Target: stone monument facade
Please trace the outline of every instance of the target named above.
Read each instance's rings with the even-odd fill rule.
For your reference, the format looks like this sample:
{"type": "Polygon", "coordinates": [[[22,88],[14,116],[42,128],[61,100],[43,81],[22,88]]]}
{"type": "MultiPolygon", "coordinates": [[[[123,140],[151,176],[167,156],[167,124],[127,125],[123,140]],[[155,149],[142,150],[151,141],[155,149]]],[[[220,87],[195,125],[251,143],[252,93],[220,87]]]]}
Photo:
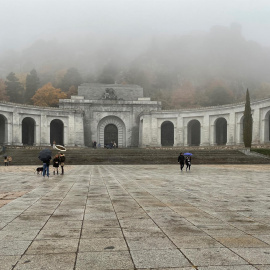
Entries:
{"type": "MultiPolygon", "coordinates": [[[[114,141],[118,147],[156,147],[167,146],[174,147],[228,145],[243,145],[243,121],[244,103],[224,105],[204,108],[166,111],[161,109],[161,102],[153,101],[143,95],[143,89],[135,85],[82,84],[78,90],[78,96],[73,96],[69,99],[63,99],[59,101],[59,108],[47,108],[4,102],[0,102],[0,145],[25,145],[48,146],[55,140],[57,144],[68,146],[91,147],[94,140],[100,148],[114,141]]],[[[251,102],[253,121],[253,144],[270,144],[270,98],[251,102]]]]}

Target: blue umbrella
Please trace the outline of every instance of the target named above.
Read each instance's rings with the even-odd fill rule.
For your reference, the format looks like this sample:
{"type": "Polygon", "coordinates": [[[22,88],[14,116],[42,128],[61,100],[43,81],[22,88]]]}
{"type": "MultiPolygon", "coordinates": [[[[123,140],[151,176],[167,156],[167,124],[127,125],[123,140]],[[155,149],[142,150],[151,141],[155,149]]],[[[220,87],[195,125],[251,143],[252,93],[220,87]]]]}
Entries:
{"type": "Polygon", "coordinates": [[[182,155],[188,156],[192,156],[194,154],[190,153],[185,153],[182,155]]]}

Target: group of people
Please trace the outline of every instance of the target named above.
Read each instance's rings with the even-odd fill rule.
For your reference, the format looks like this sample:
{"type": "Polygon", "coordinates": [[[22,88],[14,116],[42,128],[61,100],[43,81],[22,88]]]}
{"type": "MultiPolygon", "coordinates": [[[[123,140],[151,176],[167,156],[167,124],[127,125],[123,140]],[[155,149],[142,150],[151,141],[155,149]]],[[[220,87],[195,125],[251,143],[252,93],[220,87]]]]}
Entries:
{"type": "MultiPolygon", "coordinates": [[[[53,159],[53,172],[54,176],[56,173],[58,176],[59,172],[59,165],[61,168],[61,175],[65,174],[64,173],[65,157],[66,156],[62,153],[58,153],[60,154],[56,154],[53,159]]],[[[52,157],[48,157],[48,159],[44,161],[43,162],[43,176],[44,178],[46,174],[48,178],[49,176],[49,169],[51,158],[52,157]]]]}
{"type": "Polygon", "coordinates": [[[5,166],[7,166],[11,165],[12,159],[12,157],[10,156],[4,156],[4,162],[5,166]]]}
{"type": "Polygon", "coordinates": [[[190,170],[191,164],[191,156],[187,156],[185,157],[183,153],[180,153],[179,157],[178,155],[178,162],[180,165],[180,169],[182,172],[185,165],[186,163],[186,171],[189,170],[190,170]]]}
{"type": "Polygon", "coordinates": [[[114,149],[112,148],[116,149],[117,147],[117,145],[115,141],[113,143],[112,140],[109,144],[105,144],[104,147],[105,148],[110,149],[114,149]]]}

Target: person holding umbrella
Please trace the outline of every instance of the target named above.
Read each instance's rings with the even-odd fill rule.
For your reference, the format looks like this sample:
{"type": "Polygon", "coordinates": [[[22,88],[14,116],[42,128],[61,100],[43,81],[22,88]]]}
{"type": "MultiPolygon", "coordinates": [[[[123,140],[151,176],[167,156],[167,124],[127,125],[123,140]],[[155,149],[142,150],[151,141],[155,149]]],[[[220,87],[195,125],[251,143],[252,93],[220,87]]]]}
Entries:
{"type": "Polygon", "coordinates": [[[52,152],[51,154],[51,150],[47,149],[42,150],[39,154],[39,157],[38,157],[43,163],[43,176],[44,178],[46,173],[48,178],[49,176],[49,168],[52,152]]]}

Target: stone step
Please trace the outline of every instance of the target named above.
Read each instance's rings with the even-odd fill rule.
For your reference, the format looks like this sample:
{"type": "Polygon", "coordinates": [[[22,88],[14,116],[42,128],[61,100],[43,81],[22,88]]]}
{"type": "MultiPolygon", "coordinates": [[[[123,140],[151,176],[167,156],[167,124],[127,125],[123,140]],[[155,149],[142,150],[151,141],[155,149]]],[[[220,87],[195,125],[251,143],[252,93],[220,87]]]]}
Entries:
{"type": "MultiPolygon", "coordinates": [[[[141,149],[137,148],[131,149],[107,149],[77,148],[72,148],[65,151],[66,159],[66,164],[80,165],[85,164],[177,164],[177,158],[179,154],[179,149],[141,149]]],[[[270,164],[269,159],[247,155],[237,150],[221,150],[215,149],[211,150],[201,150],[192,150],[193,155],[192,158],[192,164],[270,164]]],[[[5,155],[10,155],[13,159],[12,164],[17,165],[41,165],[41,161],[37,158],[42,148],[41,148],[7,147],[5,155]]],[[[59,152],[54,149],[52,149],[53,156],[59,152]]]]}

